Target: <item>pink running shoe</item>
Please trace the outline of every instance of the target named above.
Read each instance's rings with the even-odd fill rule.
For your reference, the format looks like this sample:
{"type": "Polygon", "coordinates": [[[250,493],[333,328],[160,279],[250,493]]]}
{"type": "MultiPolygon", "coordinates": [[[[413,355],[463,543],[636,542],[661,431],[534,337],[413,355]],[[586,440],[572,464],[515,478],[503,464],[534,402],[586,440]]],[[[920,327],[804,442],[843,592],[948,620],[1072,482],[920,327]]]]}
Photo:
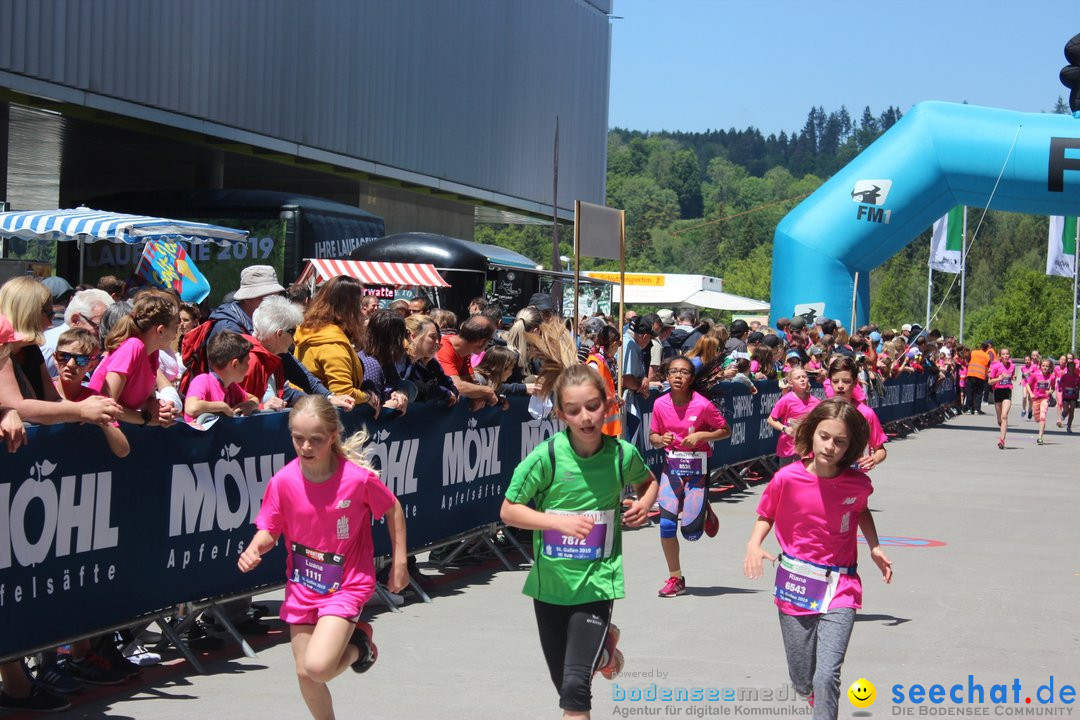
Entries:
{"type": "Polygon", "coordinates": [[[621,634],[619,629],[616,625],[609,623],[608,631],[604,640],[598,666],[594,673],[598,672],[606,679],[611,680],[624,668],[624,656],[616,647],[621,634]]]}
{"type": "Polygon", "coordinates": [[[667,581],[658,594],[660,597],[671,598],[685,593],[686,586],[685,577],[669,577],[667,581]]]}

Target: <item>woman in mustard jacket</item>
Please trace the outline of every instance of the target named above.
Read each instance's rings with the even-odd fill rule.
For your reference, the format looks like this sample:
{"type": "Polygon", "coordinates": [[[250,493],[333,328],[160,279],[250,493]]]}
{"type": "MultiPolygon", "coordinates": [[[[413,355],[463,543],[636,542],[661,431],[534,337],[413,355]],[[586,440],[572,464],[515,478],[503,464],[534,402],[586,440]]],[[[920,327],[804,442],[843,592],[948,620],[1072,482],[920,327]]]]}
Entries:
{"type": "Polygon", "coordinates": [[[334,395],[350,396],[358,403],[368,403],[378,412],[380,405],[379,394],[366,392],[360,389],[364,378],[363,367],[355,347],[362,345],[364,331],[363,316],[360,311],[363,285],[352,277],[340,276],[331,279],[322,286],[307,308],[304,321],[297,329],[295,335],[295,355],[334,395]]]}

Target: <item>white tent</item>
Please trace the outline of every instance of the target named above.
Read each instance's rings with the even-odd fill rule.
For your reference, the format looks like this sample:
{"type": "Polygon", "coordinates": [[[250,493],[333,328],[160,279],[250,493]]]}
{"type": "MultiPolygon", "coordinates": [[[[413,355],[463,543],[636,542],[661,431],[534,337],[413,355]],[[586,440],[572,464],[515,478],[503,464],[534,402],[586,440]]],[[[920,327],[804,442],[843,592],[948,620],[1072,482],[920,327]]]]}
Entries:
{"type": "MultiPolygon", "coordinates": [[[[694,274],[649,273],[625,273],[626,293],[625,303],[672,307],[691,306],[738,312],[769,313],[769,303],[723,292],[721,278],[694,274]]],[[[619,272],[583,271],[583,275],[619,283],[619,272]]],[[[617,284],[613,289],[612,302],[620,301],[620,288],[617,284]]]]}

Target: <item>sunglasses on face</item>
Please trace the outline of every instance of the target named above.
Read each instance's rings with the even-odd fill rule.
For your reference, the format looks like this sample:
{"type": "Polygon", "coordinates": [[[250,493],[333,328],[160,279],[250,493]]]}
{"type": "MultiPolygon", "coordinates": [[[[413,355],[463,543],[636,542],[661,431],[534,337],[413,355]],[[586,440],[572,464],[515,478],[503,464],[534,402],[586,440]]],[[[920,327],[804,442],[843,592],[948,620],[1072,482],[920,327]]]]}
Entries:
{"type": "Polygon", "coordinates": [[[78,367],[86,367],[92,362],[97,359],[97,355],[76,354],[60,351],[56,351],[54,354],[55,359],[59,365],[66,365],[70,360],[74,359],[78,367]]]}

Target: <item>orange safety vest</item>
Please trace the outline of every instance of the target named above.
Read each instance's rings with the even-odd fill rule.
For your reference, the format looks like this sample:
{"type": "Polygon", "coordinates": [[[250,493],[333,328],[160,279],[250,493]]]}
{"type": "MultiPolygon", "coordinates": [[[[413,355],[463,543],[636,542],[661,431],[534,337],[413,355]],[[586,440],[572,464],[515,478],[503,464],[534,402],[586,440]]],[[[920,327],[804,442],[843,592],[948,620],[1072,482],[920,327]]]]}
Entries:
{"type": "Polygon", "coordinates": [[[989,354],[979,349],[971,352],[967,373],[968,376],[983,380],[987,380],[987,374],[990,361],[989,354]]]}
{"type": "Polygon", "coordinates": [[[603,357],[592,352],[586,359],[586,364],[595,365],[606,387],[608,398],[611,403],[610,413],[605,418],[602,433],[616,438],[621,437],[622,430],[619,407],[616,394],[616,387],[612,376],[603,357]]]}

